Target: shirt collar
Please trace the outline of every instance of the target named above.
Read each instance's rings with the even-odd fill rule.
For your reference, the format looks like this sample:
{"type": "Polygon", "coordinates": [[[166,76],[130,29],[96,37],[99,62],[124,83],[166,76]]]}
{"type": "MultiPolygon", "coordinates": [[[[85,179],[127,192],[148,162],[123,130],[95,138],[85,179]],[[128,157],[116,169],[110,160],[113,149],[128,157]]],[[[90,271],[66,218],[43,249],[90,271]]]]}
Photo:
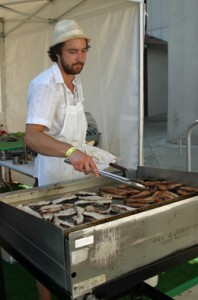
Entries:
{"type": "MultiPolygon", "coordinates": [[[[64,85],[64,81],[62,75],[62,74],[57,63],[55,61],[52,65],[52,70],[54,77],[55,82],[58,83],[63,83],[64,85]]],[[[74,77],[73,82],[74,85],[76,86],[77,83],[76,78],[77,77],[74,77]]]]}
{"type": "Polygon", "coordinates": [[[52,65],[52,70],[54,77],[54,79],[56,83],[64,83],[64,81],[60,70],[57,63],[55,61],[52,65]]]}

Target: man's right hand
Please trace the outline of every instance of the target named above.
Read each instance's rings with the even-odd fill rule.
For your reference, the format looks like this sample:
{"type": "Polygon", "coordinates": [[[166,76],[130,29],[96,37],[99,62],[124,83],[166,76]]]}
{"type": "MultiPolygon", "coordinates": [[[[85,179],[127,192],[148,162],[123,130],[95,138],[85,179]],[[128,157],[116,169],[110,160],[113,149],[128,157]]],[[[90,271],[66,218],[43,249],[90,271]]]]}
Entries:
{"type": "Polygon", "coordinates": [[[85,175],[88,175],[91,171],[97,177],[99,177],[99,174],[98,169],[95,163],[92,158],[92,157],[77,149],[68,157],[71,163],[75,170],[80,172],[84,172],[85,175]]]}

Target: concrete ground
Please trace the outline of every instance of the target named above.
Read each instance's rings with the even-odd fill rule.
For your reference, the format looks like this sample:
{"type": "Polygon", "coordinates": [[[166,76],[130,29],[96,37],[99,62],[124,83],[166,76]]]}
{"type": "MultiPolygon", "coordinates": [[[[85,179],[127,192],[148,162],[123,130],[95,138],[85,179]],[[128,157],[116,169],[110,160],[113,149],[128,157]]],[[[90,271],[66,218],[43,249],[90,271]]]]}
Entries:
{"type": "MultiPolygon", "coordinates": [[[[167,122],[166,115],[159,115],[161,116],[145,118],[144,125],[144,163],[145,167],[156,167],[175,170],[181,170],[186,171],[188,170],[187,163],[186,139],[181,139],[182,145],[169,143],[167,140],[167,122]]],[[[191,146],[191,171],[196,172],[198,171],[198,146],[191,146]]]]}

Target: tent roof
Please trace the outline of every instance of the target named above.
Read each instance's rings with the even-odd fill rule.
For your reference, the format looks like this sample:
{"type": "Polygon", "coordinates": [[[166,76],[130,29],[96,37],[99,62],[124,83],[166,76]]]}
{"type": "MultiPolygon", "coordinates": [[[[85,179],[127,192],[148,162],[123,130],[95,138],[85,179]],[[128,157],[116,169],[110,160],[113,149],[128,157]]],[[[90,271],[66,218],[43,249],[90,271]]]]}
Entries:
{"type": "MultiPolygon", "coordinates": [[[[48,23],[53,23],[60,19],[65,17],[72,18],[81,14],[85,11],[90,13],[95,12],[96,6],[96,2],[92,0],[33,0],[0,0],[0,17],[4,23],[4,37],[15,31],[25,23],[35,22],[48,23]],[[63,1],[64,1],[64,10],[63,7],[63,1]],[[51,9],[54,7],[56,9],[51,9]]],[[[106,9],[118,5],[122,2],[122,4],[129,2],[131,0],[107,0],[101,0],[97,2],[97,9],[106,9]]],[[[143,0],[134,0],[133,2],[143,2],[143,0]]]]}

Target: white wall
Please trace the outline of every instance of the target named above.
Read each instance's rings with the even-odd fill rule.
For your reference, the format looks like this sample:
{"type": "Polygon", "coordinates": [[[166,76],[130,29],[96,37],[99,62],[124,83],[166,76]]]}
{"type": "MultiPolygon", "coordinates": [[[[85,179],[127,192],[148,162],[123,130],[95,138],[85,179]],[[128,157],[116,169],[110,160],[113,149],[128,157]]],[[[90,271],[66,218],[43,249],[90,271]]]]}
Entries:
{"type": "MultiPolygon", "coordinates": [[[[198,0],[147,0],[147,9],[149,16],[147,20],[147,32],[149,34],[162,39],[168,42],[168,142],[178,143],[181,136],[186,137],[188,127],[196,120],[198,119],[198,61],[197,57],[198,53],[198,41],[197,37],[198,19],[198,0]]],[[[194,128],[192,136],[193,143],[198,144],[198,128],[194,128]]],[[[152,100],[156,103],[157,100],[152,100]]]]}
{"type": "Polygon", "coordinates": [[[147,65],[148,81],[148,115],[149,117],[164,114],[168,113],[167,112],[167,105],[168,83],[168,63],[167,50],[155,49],[147,49],[148,56],[147,61],[148,61],[147,65]]]}
{"type": "MultiPolygon", "coordinates": [[[[168,61],[167,50],[155,49],[147,48],[147,72],[148,80],[147,84],[148,94],[148,104],[147,102],[148,110],[148,117],[155,116],[167,113],[168,99],[168,61]]],[[[168,41],[168,0],[147,0],[147,11],[148,15],[147,20],[147,34],[163,40],[168,41]]]]}
{"type": "MultiPolygon", "coordinates": [[[[198,20],[198,0],[175,0],[173,1],[169,0],[170,10],[170,20],[169,25],[170,29],[169,42],[169,80],[168,123],[168,140],[176,144],[181,136],[186,136],[188,126],[194,122],[194,120],[198,119],[198,40],[197,36],[198,20]]],[[[196,128],[193,132],[193,140],[198,142],[198,131],[196,128]]]]}
{"type": "Polygon", "coordinates": [[[161,39],[168,41],[168,13],[169,3],[168,5],[169,0],[147,0],[147,11],[148,15],[147,22],[147,32],[148,34],[161,39]]]}

